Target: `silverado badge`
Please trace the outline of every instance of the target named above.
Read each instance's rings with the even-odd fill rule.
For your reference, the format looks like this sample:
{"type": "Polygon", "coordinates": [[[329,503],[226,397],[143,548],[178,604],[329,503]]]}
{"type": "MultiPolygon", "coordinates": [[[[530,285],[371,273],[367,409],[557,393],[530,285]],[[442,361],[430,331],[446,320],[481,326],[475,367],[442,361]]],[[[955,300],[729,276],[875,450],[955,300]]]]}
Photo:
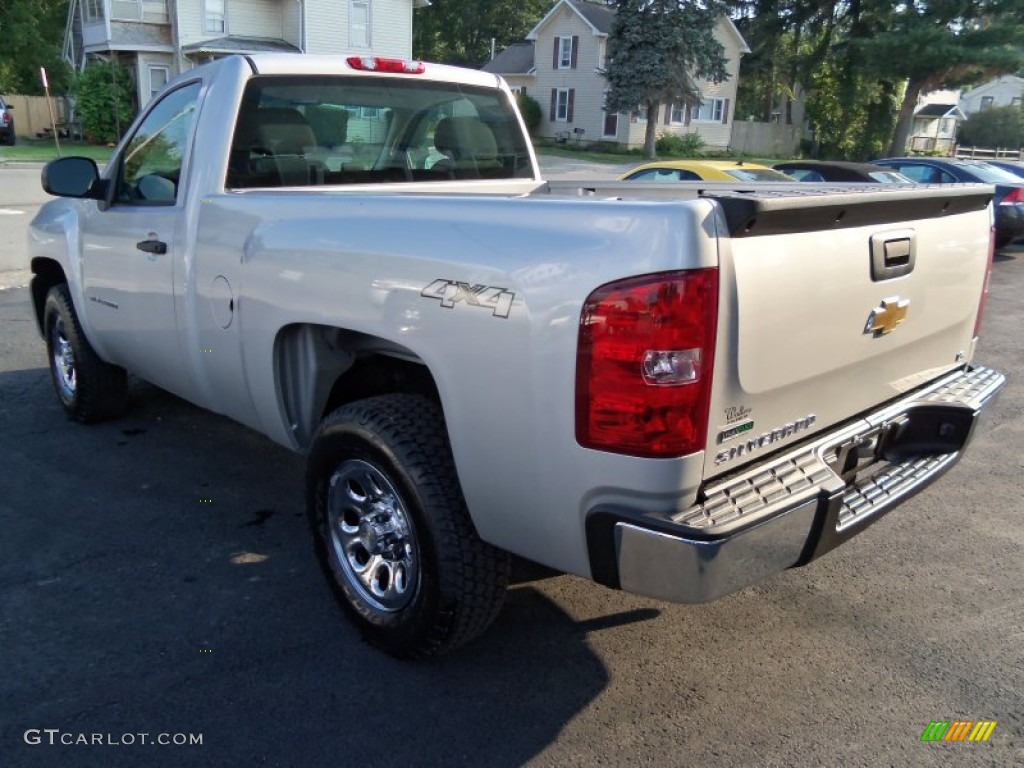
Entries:
{"type": "Polygon", "coordinates": [[[877,337],[889,334],[906,319],[910,301],[896,296],[881,300],[881,304],[870,312],[863,333],[870,333],[877,337]]]}

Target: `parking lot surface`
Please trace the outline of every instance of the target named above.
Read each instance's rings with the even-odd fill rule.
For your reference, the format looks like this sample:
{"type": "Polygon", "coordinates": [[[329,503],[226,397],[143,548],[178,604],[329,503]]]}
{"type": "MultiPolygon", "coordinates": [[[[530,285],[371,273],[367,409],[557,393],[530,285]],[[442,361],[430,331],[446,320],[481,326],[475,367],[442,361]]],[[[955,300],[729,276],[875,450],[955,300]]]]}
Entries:
{"type": "MultiPolygon", "coordinates": [[[[131,409],[120,421],[88,427],[68,422],[59,410],[25,287],[0,292],[0,766],[593,766],[597,765],[920,766],[1024,764],[1024,503],[1021,498],[1024,433],[1024,248],[997,258],[978,360],[1006,372],[1010,380],[962,461],[945,477],[835,553],[707,606],[670,605],[615,592],[573,577],[521,573],[497,622],[485,636],[449,659],[427,664],[395,662],[363,644],[337,609],[315,564],[302,509],[303,460],[253,432],[138,381],[133,383],[131,409]],[[930,721],[996,721],[986,743],[922,743],[930,721]]],[[[9,199],[5,205],[21,204],[29,217],[38,202],[9,199]]],[[[0,239],[12,235],[0,219],[0,239]]]]}

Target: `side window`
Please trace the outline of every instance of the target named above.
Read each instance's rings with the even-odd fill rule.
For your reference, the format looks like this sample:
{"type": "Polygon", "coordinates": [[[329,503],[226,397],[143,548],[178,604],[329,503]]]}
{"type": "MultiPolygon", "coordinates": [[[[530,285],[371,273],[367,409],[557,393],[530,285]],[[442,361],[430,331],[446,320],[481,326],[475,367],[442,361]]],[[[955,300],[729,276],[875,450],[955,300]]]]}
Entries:
{"type": "Polygon", "coordinates": [[[950,174],[944,171],[938,171],[937,182],[943,184],[954,183],[958,182],[956,178],[950,174]]]}
{"type": "Polygon", "coordinates": [[[918,183],[931,183],[932,179],[932,169],[927,166],[915,165],[902,165],[895,168],[901,173],[918,183]]]}
{"type": "Polygon", "coordinates": [[[183,162],[194,122],[200,84],[192,83],[167,94],[148,114],[125,148],[116,181],[116,199],[118,203],[140,205],[172,205],[176,202],[183,162]]]}

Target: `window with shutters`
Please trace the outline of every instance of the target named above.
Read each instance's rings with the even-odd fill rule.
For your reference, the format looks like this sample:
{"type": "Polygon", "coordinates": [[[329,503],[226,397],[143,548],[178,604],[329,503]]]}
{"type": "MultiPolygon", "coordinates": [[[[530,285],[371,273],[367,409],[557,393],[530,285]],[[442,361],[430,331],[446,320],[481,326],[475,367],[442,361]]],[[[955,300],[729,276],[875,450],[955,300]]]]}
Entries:
{"type": "Polygon", "coordinates": [[[692,119],[699,122],[722,122],[724,113],[725,103],[725,99],[706,99],[701,102],[700,107],[693,112],[692,119]]]}
{"type": "Polygon", "coordinates": [[[570,89],[557,89],[555,115],[556,122],[567,122],[569,119],[569,103],[570,89]]]}
{"type": "Polygon", "coordinates": [[[558,66],[559,69],[568,69],[572,67],[573,61],[572,53],[573,45],[573,36],[563,36],[558,39],[559,43],[558,66]]]}

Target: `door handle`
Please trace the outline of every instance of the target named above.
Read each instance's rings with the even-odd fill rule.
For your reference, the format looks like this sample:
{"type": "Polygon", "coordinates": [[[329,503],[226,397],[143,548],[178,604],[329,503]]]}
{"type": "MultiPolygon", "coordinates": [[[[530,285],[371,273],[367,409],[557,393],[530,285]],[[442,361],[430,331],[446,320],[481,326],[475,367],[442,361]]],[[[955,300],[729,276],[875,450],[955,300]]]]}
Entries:
{"type": "Polygon", "coordinates": [[[871,276],[873,281],[877,282],[907,275],[913,271],[916,258],[916,232],[912,230],[900,230],[875,234],[870,238],[871,262],[871,276]]]}
{"type": "Polygon", "coordinates": [[[149,239],[147,240],[139,241],[136,245],[137,249],[144,252],[156,254],[166,254],[167,250],[167,245],[165,242],[155,239],[149,239]]]}

